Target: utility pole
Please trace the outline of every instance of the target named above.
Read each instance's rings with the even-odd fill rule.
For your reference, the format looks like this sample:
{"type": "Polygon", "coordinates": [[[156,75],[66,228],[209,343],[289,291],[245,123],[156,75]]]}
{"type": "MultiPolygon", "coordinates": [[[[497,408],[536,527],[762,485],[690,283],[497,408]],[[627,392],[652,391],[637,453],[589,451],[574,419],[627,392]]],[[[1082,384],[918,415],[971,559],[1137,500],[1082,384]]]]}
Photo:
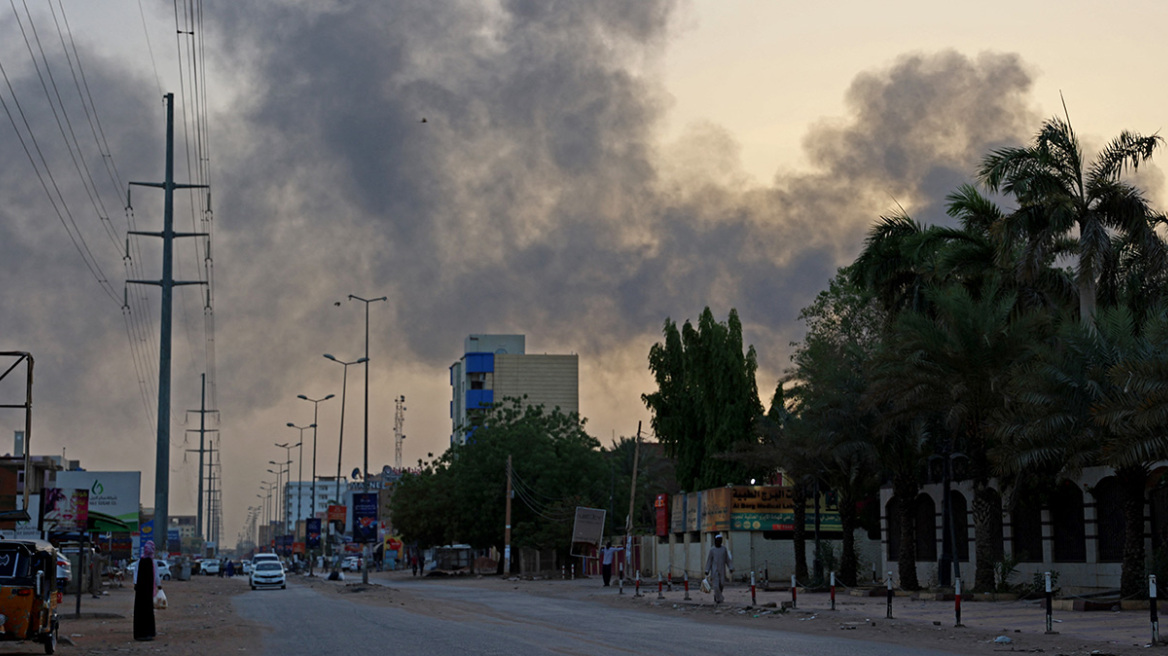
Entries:
{"type": "Polygon", "coordinates": [[[632,538],[631,534],[633,527],[633,514],[635,507],[635,500],[637,477],[639,466],[639,450],[641,430],[641,423],[639,420],[637,434],[635,439],[633,471],[631,481],[629,512],[626,519],[626,537],[625,554],[626,562],[631,566],[633,562],[632,557],[632,538]]]}
{"type": "Polygon", "coordinates": [[[159,530],[163,537],[161,552],[168,552],[169,518],[168,514],[170,450],[171,358],[172,310],[173,288],[180,285],[207,284],[203,281],[174,281],[173,276],[173,241],[179,237],[208,236],[208,233],[176,233],[173,228],[173,198],[175,189],[207,188],[207,185],[175,184],[174,179],[174,93],[164,95],[166,106],[166,148],[165,179],[163,183],[129,182],[134,185],[161,188],[164,192],[163,231],[157,232],[129,231],[129,234],[160,237],[163,241],[162,278],[156,281],[128,280],[127,283],[156,285],[161,288],[161,299],[159,385],[157,423],[154,520],[156,540],[159,530]]]}
{"type": "MultiPolygon", "coordinates": [[[[207,536],[204,532],[205,521],[204,494],[204,479],[207,474],[204,463],[205,443],[205,435],[208,431],[217,433],[218,429],[206,429],[205,424],[206,413],[218,413],[218,410],[206,410],[206,373],[201,375],[201,406],[199,410],[188,410],[187,413],[200,413],[200,429],[189,429],[185,432],[196,432],[200,433],[198,453],[199,457],[199,470],[196,530],[199,539],[207,540],[207,536]]],[[[187,449],[188,453],[197,450],[187,449]]]]}
{"type": "Polygon", "coordinates": [[[512,488],[512,457],[509,453],[507,460],[506,474],[505,523],[505,536],[504,534],[505,547],[504,552],[505,570],[508,574],[512,573],[511,562],[511,501],[513,493],[512,488]]]}

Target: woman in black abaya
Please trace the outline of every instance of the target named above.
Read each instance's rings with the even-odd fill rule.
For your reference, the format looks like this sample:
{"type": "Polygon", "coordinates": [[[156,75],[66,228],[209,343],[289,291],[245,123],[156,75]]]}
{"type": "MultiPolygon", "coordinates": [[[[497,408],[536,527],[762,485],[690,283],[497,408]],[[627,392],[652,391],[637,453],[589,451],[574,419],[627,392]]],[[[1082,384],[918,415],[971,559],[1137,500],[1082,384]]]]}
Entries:
{"type": "Polygon", "coordinates": [[[142,547],[142,556],[136,569],[134,578],[135,592],[133,626],[133,633],[135,640],[144,641],[153,640],[156,635],[156,629],[154,613],[154,598],[157,592],[159,584],[158,574],[154,564],[155,546],[153,541],[146,541],[142,547]]]}

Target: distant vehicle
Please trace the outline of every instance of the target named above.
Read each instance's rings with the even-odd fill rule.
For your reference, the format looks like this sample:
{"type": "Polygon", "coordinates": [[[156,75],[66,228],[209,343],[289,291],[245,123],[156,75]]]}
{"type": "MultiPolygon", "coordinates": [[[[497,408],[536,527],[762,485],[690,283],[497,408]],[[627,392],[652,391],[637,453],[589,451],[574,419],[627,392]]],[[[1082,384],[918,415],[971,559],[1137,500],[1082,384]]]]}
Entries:
{"type": "MultiPolygon", "coordinates": [[[[171,580],[171,573],[170,568],[165,560],[155,559],[154,562],[159,575],[160,580],[167,581],[171,580]]],[[[138,560],[128,565],[128,569],[131,573],[133,579],[136,583],[137,576],[138,560]]]]}
{"type": "Polygon", "coordinates": [[[206,575],[215,575],[219,573],[220,569],[220,565],[219,561],[212,559],[209,559],[202,561],[201,572],[206,575]]]}
{"type": "Polygon", "coordinates": [[[71,563],[68,558],[59,552],[56,553],[56,577],[60,583],[65,583],[70,582],[72,577],[71,563]]]}
{"type": "Polygon", "coordinates": [[[342,563],[342,569],[346,571],[360,571],[360,559],[354,555],[349,557],[346,557],[342,563]]]}
{"type": "Polygon", "coordinates": [[[241,563],[242,574],[250,574],[253,568],[252,560],[248,560],[244,559],[241,563]]]}
{"type": "Polygon", "coordinates": [[[251,589],[255,590],[261,587],[278,587],[282,589],[286,589],[286,578],[284,569],[281,563],[276,560],[268,559],[262,559],[255,563],[249,579],[251,589]]]}
{"type": "Polygon", "coordinates": [[[272,561],[282,563],[281,558],[277,554],[268,552],[254,554],[252,561],[253,565],[257,564],[262,561],[272,561]]]}

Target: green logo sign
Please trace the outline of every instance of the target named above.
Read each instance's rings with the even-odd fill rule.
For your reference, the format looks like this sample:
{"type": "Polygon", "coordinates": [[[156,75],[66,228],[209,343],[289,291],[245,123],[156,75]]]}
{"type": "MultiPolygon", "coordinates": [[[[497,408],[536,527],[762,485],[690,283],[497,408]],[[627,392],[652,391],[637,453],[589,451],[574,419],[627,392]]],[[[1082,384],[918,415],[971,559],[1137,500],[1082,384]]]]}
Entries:
{"type": "Polygon", "coordinates": [[[95,481],[91,489],[95,495],[100,495],[104,492],[104,488],[99,481],[95,480],[95,481]]]}

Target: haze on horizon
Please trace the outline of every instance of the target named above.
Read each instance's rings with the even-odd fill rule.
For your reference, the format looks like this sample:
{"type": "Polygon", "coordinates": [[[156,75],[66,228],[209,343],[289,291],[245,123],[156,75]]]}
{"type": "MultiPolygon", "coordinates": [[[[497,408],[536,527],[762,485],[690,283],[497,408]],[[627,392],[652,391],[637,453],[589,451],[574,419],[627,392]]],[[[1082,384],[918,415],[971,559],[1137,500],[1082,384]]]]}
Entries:
{"type": "MultiPolygon", "coordinates": [[[[155,428],[149,388],[157,375],[157,289],[139,289],[130,325],[122,309],[127,190],[104,179],[103,163],[114,162],[121,181],[160,181],[163,161],[162,92],[181,94],[180,62],[204,75],[214,239],[210,254],[179,242],[177,278],[199,279],[213,262],[212,314],[196,287],[175,292],[170,515],[195,512],[194,455],[199,376],[214,363],[210,405],[221,412],[226,544],[233,544],[269,464],[312,418],[312,405],[295,397],[338,396],[320,405],[318,474],[335,473],[342,370],[321,354],[354,361],[364,350],[364,308],[347,295],[390,298],[370,307],[370,466],[392,464],[393,398],[407,396],[405,465],[439,454],[449,442],[449,367],[469,333],[524,333],[529,352],[580,354],[581,411],[601,443],[632,434],[648,416],[639,397],[652,386],[645,359],[667,316],[682,322],[709,306],[720,319],[736,307],[760,359],[759,389],[766,402],[802,329],[796,315],[857,252],[871,223],[898,205],[925,222],[941,221],[944,195],[966,181],[990,148],[1023,142],[1066,101],[1073,122],[1088,144],[1098,144],[1125,128],[1152,134],[1161,127],[1162,90],[1143,88],[1168,48],[1152,31],[1168,10],[1151,2],[1065,14],[1060,30],[1038,30],[1050,11],[997,3],[962,19],[926,2],[790,10],[743,2],[458,1],[195,3],[202,59],[181,58],[172,7],[145,10],[127,0],[93,6],[59,1],[26,14],[0,11],[0,60],[8,79],[0,92],[14,121],[0,126],[0,264],[0,350],[31,351],[36,358],[33,453],[65,453],[92,470],[141,469],[143,506],[153,505],[155,428]],[[51,8],[68,22],[108,149],[98,152],[59,40],[51,8]],[[20,28],[35,25],[72,125],[60,124],[49,108],[55,92],[34,66],[20,28]],[[18,137],[33,133],[69,211],[58,216],[18,137]],[[65,227],[73,222],[103,274],[90,271],[65,227]],[[73,128],[83,149],[75,161],[61,135],[73,128]],[[96,169],[92,191],[76,168],[96,169]]],[[[363,371],[349,370],[343,473],[360,466],[363,371]]],[[[136,187],[131,198],[137,230],[161,229],[161,193],[136,187]]],[[[145,277],[159,276],[159,241],[140,236],[131,247],[145,277]]],[[[190,180],[190,121],[179,132],[179,181],[190,180]]],[[[24,419],[8,409],[0,414],[0,454],[24,419]]],[[[1159,167],[1139,178],[1157,206],[1164,207],[1159,167]]],[[[181,230],[199,226],[189,195],[180,195],[181,230]]],[[[1,404],[12,397],[12,376],[0,384],[1,404]]]]}

